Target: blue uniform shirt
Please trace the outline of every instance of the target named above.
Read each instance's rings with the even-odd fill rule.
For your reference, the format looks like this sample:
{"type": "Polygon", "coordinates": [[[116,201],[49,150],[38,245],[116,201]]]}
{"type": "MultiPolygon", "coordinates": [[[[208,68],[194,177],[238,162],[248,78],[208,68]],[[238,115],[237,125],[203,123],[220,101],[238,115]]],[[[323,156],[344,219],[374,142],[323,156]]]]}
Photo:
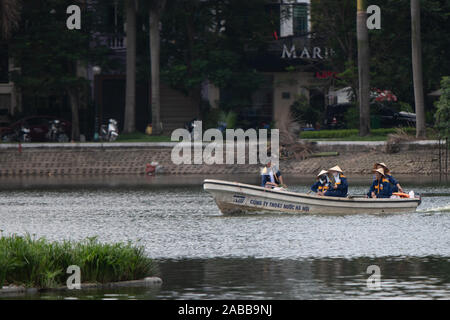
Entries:
{"type": "Polygon", "coordinates": [[[326,191],[325,196],[342,197],[346,197],[348,192],[348,183],[346,178],[343,174],[339,174],[339,176],[340,182],[336,183],[337,187],[335,190],[332,185],[328,191],[326,191]]]}
{"type": "Polygon", "coordinates": [[[391,185],[392,183],[392,192],[397,192],[399,191],[397,186],[398,182],[392,175],[386,175],[386,177],[388,180],[391,185]]]}
{"type": "Polygon", "coordinates": [[[329,182],[327,182],[327,181],[323,183],[319,180],[317,182],[312,185],[310,189],[312,189],[310,190],[317,193],[319,191],[325,191],[329,189],[329,182]]]}
{"type": "Polygon", "coordinates": [[[390,198],[392,194],[392,187],[388,179],[387,179],[383,177],[381,180],[374,180],[372,186],[371,185],[368,195],[370,198],[373,191],[374,192],[377,198],[390,198]]]}

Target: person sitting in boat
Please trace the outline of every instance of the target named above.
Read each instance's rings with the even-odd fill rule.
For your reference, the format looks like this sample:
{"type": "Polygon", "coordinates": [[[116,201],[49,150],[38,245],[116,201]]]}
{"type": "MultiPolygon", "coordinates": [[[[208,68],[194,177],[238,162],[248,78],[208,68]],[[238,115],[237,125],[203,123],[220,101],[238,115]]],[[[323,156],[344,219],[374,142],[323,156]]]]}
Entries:
{"type": "Polygon", "coordinates": [[[333,167],[328,170],[330,182],[330,186],[328,190],[324,193],[325,196],[340,197],[346,197],[348,192],[348,183],[346,178],[343,174],[343,172],[339,166],[334,166],[336,167],[333,167]]]}
{"type": "Polygon", "coordinates": [[[268,187],[273,188],[275,187],[284,186],[283,179],[281,173],[276,167],[272,166],[271,160],[269,160],[266,165],[262,170],[261,174],[262,178],[261,185],[263,187],[268,187]]]}
{"type": "Polygon", "coordinates": [[[376,178],[373,182],[372,186],[370,188],[369,193],[366,195],[371,198],[390,198],[392,195],[392,187],[384,172],[383,168],[380,168],[375,170],[376,178]]]}
{"type": "Polygon", "coordinates": [[[390,171],[386,164],[382,163],[375,163],[373,169],[374,173],[377,169],[381,168],[384,170],[385,176],[385,177],[389,182],[392,186],[391,185],[393,194],[394,193],[399,192],[404,193],[404,192],[401,186],[397,180],[390,174],[390,171]]]}
{"type": "Polygon", "coordinates": [[[328,177],[328,171],[324,170],[320,170],[322,171],[317,175],[316,182],[312,185],[310,189],[319,195],[324,195],[325,192],[329,189],[329,185],[330,181],[328,177]]]}

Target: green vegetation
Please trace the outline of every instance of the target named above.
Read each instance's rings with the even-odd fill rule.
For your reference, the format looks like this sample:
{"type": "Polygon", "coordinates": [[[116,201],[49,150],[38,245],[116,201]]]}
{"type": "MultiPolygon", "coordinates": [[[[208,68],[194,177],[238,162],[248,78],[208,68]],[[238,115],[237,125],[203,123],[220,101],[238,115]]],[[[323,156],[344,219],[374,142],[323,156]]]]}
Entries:
{"type": "Polygon", "coordinates": [[[135,133],[124,134],[120,134],[116,141],[119,142],[171,142],[171,138],[169,136],[157,135],[149,135],[139,132],[133,132],[135,133]]]}
{"type": "MultiPolygon", "coordinates": [[[[162,19],[162,24],[171,27],[161,29],[161,39],[166,39],[161,47],[161,78],[173,87],[187,93],[193,98],[199,99],[202,84],[206,79],[222,90],[219,103],[220,109],[227,113],[232,110],[237,113],[243,109],[252,106],[252,94],[266,81],[270,81],[256,71],[250,62],[268,47],[274,27],[280,21],[269,11],[265,0],[250,0],[246,1],[232,0],[230,1],[168,1],[162,19]]],[[[227,119],[239,126],[241,118],[235,120],[227,119]]],[[[217,122],[207,123],[212,127],[217,127],[217,122]]]]}
{"type": "Polygon", "coordinates": [[[101,244],[95,237],[79,242],[49,242],[44,238],[36,239],[28,235],[24,236],[13,235],[5,237],[0,237],[0,287],[6,284],[13,284],[24,285],[28,287],[51,288],[65,285],[69,276],[66,272],[69,265],[79,265],[81,272],[81,279],[82,283],[91,282],[97,282],[101,283],[141,279],[155,274],[156,268],[152,260],[145,256],[143,247],[135,247],[131,243],[101,244]]]}
{"type": "MultiPolygon", "coordinates": [[[[327,130],[313,131],[307,131],[301,132],[300,137],[303,139],[323,139],[334,140],[357,141],[383,141],[387,140],[387,135],[395,133],[397,128],[384,128],[380,129],[375,129],[371,130],[371,135],[364,137],[360,137],[358,134],[358,129],[327,130]]],[[[405,132],[411,135],[415,135],[415,128],[403,128],[405,132]]],[[[436,133],[432,129],[429,129],[426,135],[430,138],[436,137],[436,133]]]]}
{"type": "MultiPolygon", "coordinates": [[[[413,85],[404,79],[412,79],[411,32],[411,0],[372,0],[370,4],[379,6],[382,10],[382,28],[378,30],[369,30],[370,42],[370,85],[374,88],[391,90],[404,105],[415,106],[413,85]]],[[[356,1],[345,1],[323,0],[321,1],[311,1],[311,22],[313,31],[319,35],[316,45],[333,48],[334,53],[327,62],[329,69],[339,73],[339,78],[334,80],[337,86],[342,87],[351,86],[355,95],[358,82],[358,73],[355,65],[357,60],[356,25],[355,21],[356,1]]],[[[449,25],[450,17],[448,13],[450,9],[450,2],[446,0],[423,0],[421,7],[421,34],[423,46],[423,64],[424,92],[428,93],[437,89],[442,76],[447,76],[450,69],[450,59],[441,59],[442,53],[450,51],[449,25]]],[[[431,113],[435,112],[432,104],[426,103],[426,111],[431,113]]]]}
{"type": "Polygon", "coordinates": [[[299,95],[296,100],[291,106],[291,111],[294,118],[298,121],[302,121],[314,125],[321,120],[321,117],[323,117],[323,111],[314,106],[308,101],[307,97],[303,95],[299,95]]]}
{"type": "Polygon", "coordinates": [[[442,93],[438,102],[436,103],[437,111],[435,115],[436,121],[436,126],[440,134],[445,137],[450,137],[450,77],[448,76],[442,78],[441,85],[441,89],[442,93]]]}

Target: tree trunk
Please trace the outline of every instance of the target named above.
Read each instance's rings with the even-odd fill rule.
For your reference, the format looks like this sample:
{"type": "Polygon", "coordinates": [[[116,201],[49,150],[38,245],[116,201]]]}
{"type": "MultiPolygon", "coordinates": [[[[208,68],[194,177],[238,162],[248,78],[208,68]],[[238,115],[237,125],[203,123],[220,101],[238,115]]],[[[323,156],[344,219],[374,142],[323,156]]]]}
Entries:
{"type": "Polygon", "coordinates": [[[152,132],[155,134],[161,134],[162,128],[160,116],[160,29],[159,31],[160,15],[162,9],[161,7],[156,5],[157,6],[150,7],[149,11],[150,41],[150,48],[151,70],[151,98],[152,120],[152,132]]]}
{"type": "Polygon", "coordinates": [[[424,101],[423,84],[422,61],[421,31],[420,20],[420,0],[411,0],[411,31],[412,53],[412,64],[413,72],[414,90],[415,100],[416,122],[416,138],[425,138],[426,136],[424,101]]]}
{"type": "Polygon", "coordinates": [[[358,65],[359,87],[359,94],[358,94],[360,109],[360,129],[359,136],[365,136],[370,134],[370,105],[369,96],[370,92],[369,61],[369,45],[368,32],[366,24],[367,16],[364,0],[357,0],[357,32],[358,54],[358,65]]]}
{"type": "Polygon", "coordinates": [[[69,99],[71,107],[71,117],[72,115],[71,122],[72,122],[71,127],[72,125],[71,134],[71,140],[74,141],[79,141],[80,139],[79,118],[79,101],[77,91],[69,88],[68,93],[69,99]]]}
{"type": "Polygon", "coordinates": [[[126,38],[127,47],[126,58],[126,100],[125,105],[124,128],[124,133],[130,133],[135,131],[135,127],[136,85],[136,13],[135,0],[127,0],[126,3],[126,38]]]}

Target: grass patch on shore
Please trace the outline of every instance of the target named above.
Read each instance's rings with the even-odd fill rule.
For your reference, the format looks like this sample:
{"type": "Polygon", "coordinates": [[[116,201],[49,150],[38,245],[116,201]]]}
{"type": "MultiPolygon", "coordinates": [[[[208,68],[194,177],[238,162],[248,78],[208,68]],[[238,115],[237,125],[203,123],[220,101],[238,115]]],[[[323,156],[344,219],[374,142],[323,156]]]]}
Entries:
{"type": "Polygon", "coordinates": [[[116,141],[119,142],[171,142],[171,137],[162,135],[148,135],[144,133],[138,132],[133,132],[135,133],[121,134],[119,135],[116,141]]]}
{"type": "Polygon", "coordinates": [[[101,244],[95,237],[78,242],[67,241],[61,242],[50,242],[44,238],[36,239],[29,235],[23,236],[12,235],[0,238],[0,288],[6,284],[24,285],[28,287],[51,288],[65,286],[67,279],[70,275],[65,272],[70,265],[80,266],[82,283],[101,283],[141,279],[156,274],[156,266],[152,260],[145,256],[143,247],[134,246],[130,243],[101,244]]]}
{"type": "MultiPolygon", "coordinates": [[[[388,137],[388,134],[396,133],[397,128],[382,128],[380,129],[372,129],[371,134],[365,137],[359,136],[359,130],[357,129],[324,130],[312,131],[304,131],[300,133],[300,138],[305,139],[315,139],[319,140],[322,139],[330,140],[349,141],[386,141],[388,137]]],[[[427,139],[436,139],[436,133],[433,129],[429,128],[427,130],[427,139]]],[[[408,135],[415,136],[416,132],[416,129],[412,127],[404,128],[403,129],[408,135]]]]}

